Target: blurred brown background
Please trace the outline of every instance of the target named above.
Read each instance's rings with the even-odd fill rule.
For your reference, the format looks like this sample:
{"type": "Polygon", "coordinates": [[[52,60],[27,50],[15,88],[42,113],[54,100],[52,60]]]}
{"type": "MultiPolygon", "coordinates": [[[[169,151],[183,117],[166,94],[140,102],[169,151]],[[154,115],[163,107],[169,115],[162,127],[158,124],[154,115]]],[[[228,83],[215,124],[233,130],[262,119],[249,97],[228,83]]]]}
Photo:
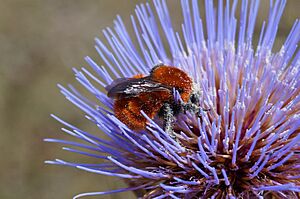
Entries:
{"type": "MultiPolygon", "coordinates": [[[[113,25],[112,21],[118,13],[122,16],[126,24],[130,24],[129,15],[133,13],[135,4],[146,1],[129,0],[13,0],[0,0],[0,131],[0,151],[1,155],[0,174],[0,199],[61,199],[70,198],[77,193],[89,191],[102,191],[120,188],[125,186],[119,179],[92,174],[74,169],[43,164],[44,160],[59,158],[70,160],[85,160],[85,158],[62,151],[59,144],[43,143],[42,139],[47,137],[70,138],[59,131],[61,125],[49,117],[49,113],[56,113],[68,121],[101,136],[101,132],[91,125],[88,121],[83,118],[82,112],[67,102],[56,87],[56,83],[66,84],[71,83],[76,85],[71,68],[85,66],[84,56],[88,55],[95,59],[98,63],[102,63],[93,47],[95,36],[102,38],[101,29],[113,25]]],[[[277,48],[282,42],[293,22],[299,16],[300,0],[289,0],[279,30],[279,39],[277,43],[277,48]]],[[[168,1],[169,7],[173,14],[174,21],[178,25],[181,20],[175,17],[180,12],[177,1],[168,1]]],[[[133,198],[132,193],[123,193],[97,198],[133,198]]],[[[269,1],[262,1],[260,15],[266,16],[269,1]]],[[[260,18],[257,24],[261,24],[260,18]]]]}

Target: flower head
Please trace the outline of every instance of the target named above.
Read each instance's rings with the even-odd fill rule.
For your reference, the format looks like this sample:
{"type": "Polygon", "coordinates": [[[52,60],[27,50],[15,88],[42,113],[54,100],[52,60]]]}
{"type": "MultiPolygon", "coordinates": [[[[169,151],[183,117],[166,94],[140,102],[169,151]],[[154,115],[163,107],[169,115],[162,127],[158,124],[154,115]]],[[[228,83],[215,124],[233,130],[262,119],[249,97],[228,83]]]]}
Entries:
{"type": "Polygon", "coordinates": [[[272,51],[280,18],[286,2],[282,0],[271,1],[268,20],[262,24],[257,45],[253,45],[253,35],[257,13],[259,8],[259,1],[254,0],[250,2],[243,0],[241,4],[240,19],[235,19],[237,1],[223,5],[223,0],[219,0],[216,9],[210,0],[205,1],[206,29],[200,16],[198,1],[181,0],[183,21],[181,33],[174,31],[168,9],[164,0],[154,0],[156,15],[149,4],[136,6],[136,16],[131,16],[135,36],[130,37],[120,17],[115,21],[114,31],[109,28],[103,31],[110,46],[105,46],[103,42],[96,38],[96,50],[104,61],[106,66],[99,66],[88,56],[86,60],[94,72],[84,68],[80,71],[75,69],[76,79],[97,98],[98,102],[93,102],[82,95],[72,87],[68,88],[60,87],[67,99],[86,113],[86,117],[109,137],[105,140],[90,134],[54,116],[59,121],[67,127],[64,131],[84,142],[73,142],[55,139],[46,139],[46,141],[62,143],[76,148],[65,148],[70,151],[89,156],[104,159],[105,163],[93,164],[84,164],[67,162],[62,160],[46,161],[50,163],[69,166],[95,173],[123,178],[130,187],[114,191],[85,193],[77,196],[98,195],[133,190],[139,197],[148,198],[260,198],[262,197],[291,198],[300,198],[300,52],[297,48],[300,38],[300,23],[296,21],[279,52],[272,51]],[[159,118],[153,118],[143,113],[148,122],[147,128],[135,132],[115,117],[113,110],[114,100],[110,98],[101,90],[112,83],[114,79],[142,74],[148,75],[152,67],[159,63],[177,67],[186,72],[194,81],[193,90],[197,92],[200,109],[198,113],[191,110],[172,115],[172,123],[170,128],[164,128],[159,118]],[[133,39],[137,41],[138,45],[134,45],[133,39]]]}

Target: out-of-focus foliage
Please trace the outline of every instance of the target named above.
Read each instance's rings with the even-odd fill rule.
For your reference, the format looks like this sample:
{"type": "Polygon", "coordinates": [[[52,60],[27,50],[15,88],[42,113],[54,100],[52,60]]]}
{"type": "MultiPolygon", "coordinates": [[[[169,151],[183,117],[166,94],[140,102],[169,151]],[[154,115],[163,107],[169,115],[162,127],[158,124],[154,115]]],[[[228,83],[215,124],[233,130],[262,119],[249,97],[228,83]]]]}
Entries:
{"type": "MultiPolygon", "coordinates": [[[[52,144],[41,142],[44,137],[55,137],[66,138],[66,134],[60,134],[58,130],[61,125],[54,121],[48,114],[56,113],[68,121],[98,135],[102,133],[81,116],[82,113],[64,99],[57,88],[56,83],[66,84],[71,83],[76,85],[71,68],[85,65],[83,57],[88,55],[95,59],[99,64],[103,63],[99,58],[93,48],[94,42],[93,37],[103,38],[100,30],[108,26],[112,27],[116,14],[120,14],[131,32],[129,15],[134,12],[135,4],[146,1],[130,0],[88,0],[0,0],[0,128],[1,132],[0,139],[1,162],[0,167],[0,198],[17,199],[21,198],[26,199],[41,198],[45,199],[62,198],[71,198],[72,194],[84,191],[97,191],[114,189],[127,186],[117,178],[106,177],[68,168],[46,165],[42,162],[47,159],[52,159],[59,154],[66,159],[72,161],[75,157],[79,161],[85,162],[86,158],[64,152],[52,144]]],[[[296,0],[288,0],[286,9],[279,28],[279,47],[285,37],[294,20],[299,17],[300,1],[296,0]]],[[[169,0],[168,4],[175,22],[179,25],[181,15],[178,2],[169,0]]],[[[106,198],[133,198],[131,192],[106,196],[106,198]]],[[[260,9],[259,15],[267,16],[268,10],[260,9]]],[[[267,8],[268,1],[262,1],[261,7],[267,8]]],[[[257,24],[261,24],[261,20],[257,24]]]]}

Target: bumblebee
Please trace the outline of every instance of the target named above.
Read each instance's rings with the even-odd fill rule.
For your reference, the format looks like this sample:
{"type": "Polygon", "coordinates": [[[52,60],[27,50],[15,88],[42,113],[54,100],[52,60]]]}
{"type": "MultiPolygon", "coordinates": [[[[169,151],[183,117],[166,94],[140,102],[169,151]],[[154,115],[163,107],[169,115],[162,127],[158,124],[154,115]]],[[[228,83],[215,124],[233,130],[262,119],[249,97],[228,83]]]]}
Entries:
{"type": "MultiPolygon", "coordinates": [[[[130,128],[133,130],[144,130],[147,124],[147,120],[140,111],[143,111],[149,118],[153,119],[156,115],[166,118],[171,118],[165,115],[170,111],[175,114],[179,112],[191,109],[191,105],[187,105],[188,100],[194,103],[197,101],[194,95],[192,95],[193,82],[190,76],[182,70],[173,66],[161,65],[156,65],[150,72],[148,76],[141,75],[137,75],[131,78],[120,78],[113,81],[110,85],[106,87],[108,97],[115,99],[114,104],[114,112],[116,117],[130,128]],[[178,91],[183,102],[175,102],[174,97],[174,90],[178,91]]],[[[166,123],[170,123],[170,121],[166,121],[166,123]]]]}

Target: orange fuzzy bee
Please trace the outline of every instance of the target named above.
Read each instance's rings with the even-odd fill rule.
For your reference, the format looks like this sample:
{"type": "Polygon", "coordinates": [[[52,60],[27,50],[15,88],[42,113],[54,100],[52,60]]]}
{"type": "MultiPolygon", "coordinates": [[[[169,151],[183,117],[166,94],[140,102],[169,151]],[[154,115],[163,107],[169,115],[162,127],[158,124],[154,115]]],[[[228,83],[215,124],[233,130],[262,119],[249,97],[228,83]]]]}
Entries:
{"type": "Polygon", "coordinates": [[[116,117],[130,128],[134,130],[140,130],[145,129],[148,120],[142,115],[141,110],[142,110],[152,119],[157,115],[165,104],[175,104],[173,93],[173,88],[175,88],[179,93],[184,103],[187,103],[190,99],[193,82],[191,78],[183,71],[175,67],[163,65],[158,65],[153,68],[148,76],[138,75],[131,78],[119,78],[112,82],[112,84],[106,87],[108,97],[115,99],[114,106],[114,112],[116,117]]]}

